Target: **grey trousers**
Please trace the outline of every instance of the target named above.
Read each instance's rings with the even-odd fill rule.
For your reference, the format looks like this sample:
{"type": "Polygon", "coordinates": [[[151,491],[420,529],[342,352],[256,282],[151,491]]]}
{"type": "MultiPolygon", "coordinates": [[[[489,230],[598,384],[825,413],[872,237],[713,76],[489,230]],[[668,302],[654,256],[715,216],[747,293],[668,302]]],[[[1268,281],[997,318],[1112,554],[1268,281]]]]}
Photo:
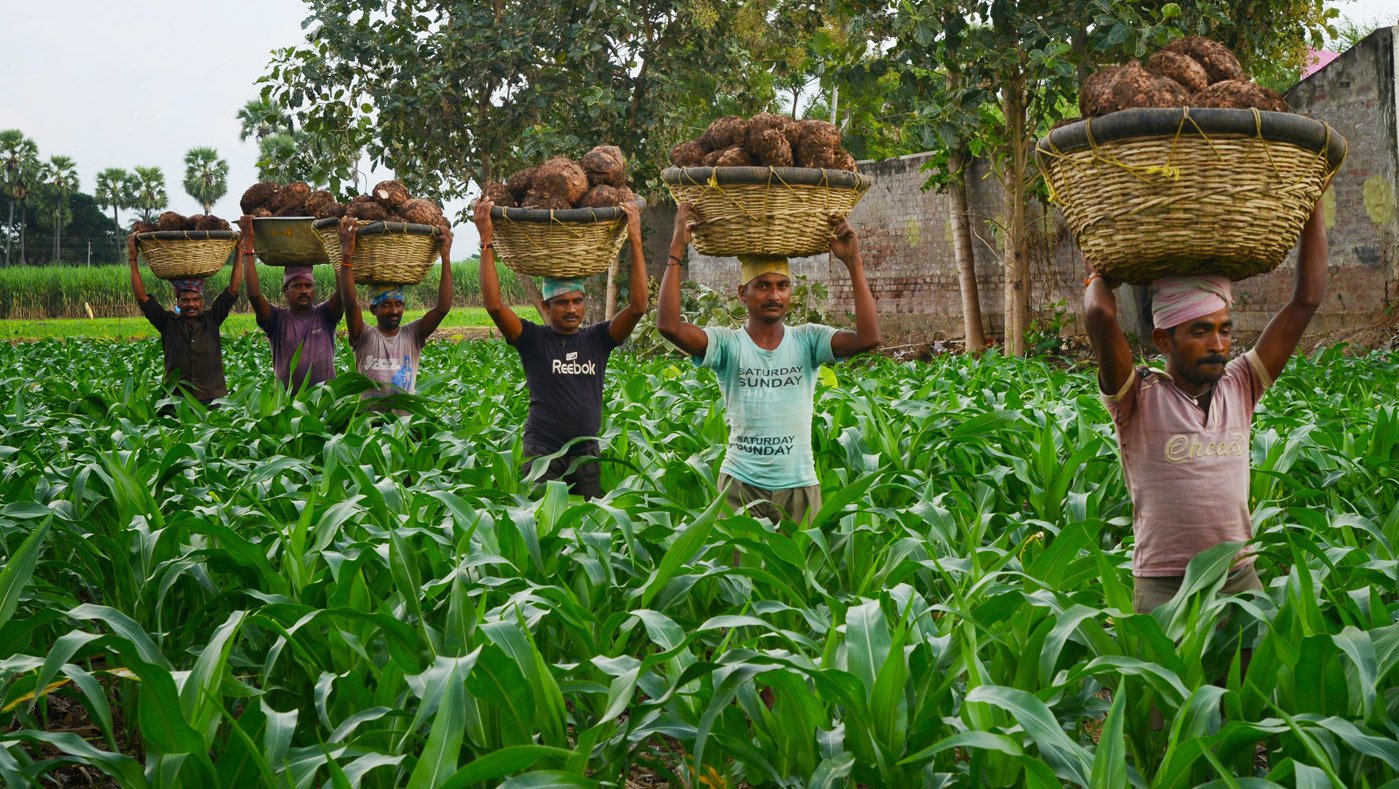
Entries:
{"type": "Polygon", "coordinates": [[[820,489],[818,485],[774,490],[755,487],[721,472],[718,485],[720,491],[725,493],[728,505],[735,512],[745,511],[751,515],[777,523],[785,518],[801,524],[820,511],[822,501],[820,489]]]}
{"type": "MultiPolygon", "coordinates": [[[[1184,576],[1168,576],[1164,577],[1134,577],[1133,605],[1135,613],[1149,613],[1175,596],[1184,580],[1184,576]]],[[[1262,591],[1263,587],[1252,562],[1230,572],[1222,589],[1222,594],[1236,594],[1241,591],[1252,590],[1262,591]]]]}

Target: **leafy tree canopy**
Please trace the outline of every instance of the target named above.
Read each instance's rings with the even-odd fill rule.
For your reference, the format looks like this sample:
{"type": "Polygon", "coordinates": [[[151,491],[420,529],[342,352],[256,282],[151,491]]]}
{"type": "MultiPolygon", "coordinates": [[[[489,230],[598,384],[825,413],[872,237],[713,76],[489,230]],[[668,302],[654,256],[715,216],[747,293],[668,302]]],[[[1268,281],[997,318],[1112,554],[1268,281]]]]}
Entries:
{"type": "Polygon", "coordinates": [[[600,4],[407,0],[370,14],[356,0],[312,0],[305,44],[276,52],[264,81],[263,100],[286,110],[297,126],[336,153],[317,162],[318,174],[335,189],[350,179],[359,149],[397,174],[415,191],[447,198],[465,196],[470,183],[493,179],[554,154],[579,154],[597,143],[616,143],[631,155],[633,178],[642,183],[665,165],[670,146],[699,132],[717,114],[766,110],[775,96],[774,64],[824,22],[822,6],[779,0],[662,0],[600,4]]]}

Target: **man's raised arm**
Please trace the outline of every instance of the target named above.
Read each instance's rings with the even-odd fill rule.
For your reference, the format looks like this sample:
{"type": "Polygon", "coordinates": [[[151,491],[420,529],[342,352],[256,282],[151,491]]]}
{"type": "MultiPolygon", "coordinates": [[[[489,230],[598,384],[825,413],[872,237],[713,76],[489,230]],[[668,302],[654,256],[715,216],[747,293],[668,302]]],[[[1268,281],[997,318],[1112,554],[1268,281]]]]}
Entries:
{"type": "Polygon", "coordinates": [[[425,341],[427,337],[437,329],[450,311],[453,295],[453,286],[451,262],[451,251],[453,236],[451,228],[443,226],[440,249],[441,263],[437,301],[434,307],[428,310],[420,321],[421,341],[425,341]]]}
{"type": "Polygon", "coordinates": [[[498,275],[496,268],[493,247],[493,222],[491,217],[492,201],[483,197],[478,201],[473,213],[473,222],[477,227],[480,238],[480,269],[479,276],[483,305],[506,341],[513,344],[523,332],[523,325],[518,315],[502,303],[498,275]]]}
{"type": "Polygon", "coordinates": [[[137,247],[134,233],[128,236],[127,244],[131,283],[137,304],[144,303],[148,298],[139,269],[137,247]]]}
{"type": "Polygon", "coordinates": [[[621,342],[629,337],[649,307],[649,283],[641,233],[640,210],[634,202],[620,206],[627,217],[628,240],[631,258],[629,289],[629,303],[613,317],[609,325],[609,331],[615,342],[621,342]]]}
{"type": "Polygon", "coordinates": [[[1084,307],[1085,327],[1094,350],[1099,369],[1098,378],[1100,389],[1105,394],[1114,395],[1120,392],[1129,379],[1132,371],[1133,360],[1131,348],[1118,323],[1118,310],[1115,290],[1121,283],[1093,272],[1089,277],[1084,293],[1084,307]]]}
{"type": "Polygon", "coordinates": [[[669,341],[691,357],[703,357],[707,351],[708,337],[702,328],[683,320],[681,313],[681,263],[690,238],[690,224],[699,218],[698,211],[689,203],[681,202],[677,208],[673,237],[661,286],[658,302],[657,329],[669,341]]]}
{"type": "Polygon", "coordinates": [[[357,241],[357,224],[352,217],[343,217],[337,228],[341,249],[341,265],[337,272],[336,283],[336,291],[345,307],[345,314],[348,337],[352,346],[357,343],[365,328],[362,311],[357,298],[352,263],[357,241]]]}
{"type": "Polygon", "coordinates": [[[265,323],[271,316],[271,305],[261,293],[256,262],[254,258],[254,218],[245,214],[238,222],[242,235],[239,253],[246,262],[243,273],[247,296],[259,323],[265,323]]]}
{"type": "Polygon", "coordinates": [[[831,252],[846,265],[851,278],[856,326],[854,331],[844,330],[836,333],[831,340],[833,354],[839,359],[874,350],[881,342],[876,304],[866,278],[856,233],[845,220],[833,220],[835,237],[831,245],[831,252]]]}
{"type": "Polygon", "coordinates": [[[1274,381],[1284,370],[1318,308],[1325,291],[1329,253],[1321,203],[1319,199],[1303,230],[1296,268],[1293,298],[1269,321],[1253,350],[1274,381]]]}

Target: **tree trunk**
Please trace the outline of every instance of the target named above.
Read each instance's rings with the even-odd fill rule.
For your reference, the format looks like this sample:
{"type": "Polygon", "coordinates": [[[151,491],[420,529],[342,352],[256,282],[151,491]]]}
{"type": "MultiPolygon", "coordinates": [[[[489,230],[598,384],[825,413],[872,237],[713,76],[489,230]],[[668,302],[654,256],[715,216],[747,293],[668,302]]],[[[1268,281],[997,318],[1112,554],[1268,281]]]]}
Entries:
{"type": "Polygon", "coordinates": [[[11,254],[12,240],[12,234],[14,231],[14,211],[16,199],[11,195],[9,203],[9,217],[6,229],[5,263],[7,267],[12,264],[11,254]]]}
{"type": "Polygon", "coordinates": [[[619,296],[620,280],[621,255],[619,254],[611,263],[608,269],[604,312],[607,319],[611,320],[617,313],[617,305],[619,296]]]}
{"type": "Polygon", "coordinates": [[[55,213],[55,226],[54,237],[53,260],[55,263],[60,261],[61,229],[62,231],[61,206],[55,213]]]}
{"type": "Polygon", "coordinates": [[[1152,315],[1150,289],[1149,285],[1133,285],[1129,287],[1137,309],[1137,352],[1142,356],[1154,352],[1153,334],[1154,326],[1152,315]]]}
{"type": "Polygon", "coordinates": [[[25,213],[26,205],[22,205],[20,213],[21,215],[19,229],[19,253],[20,263],[23,264],[25,259],[25,235],[24,231],[25,223],[25,213]]]}
{"type": "Polygon", "coordinates": [[[955,261],[958,267],[964,325],[965,346],[967,351],[980,351],[986,346],[979,300],[978,284],[976,278],[974,249],[972,241],[965,176],[969,161],[961,150],[950,154],[949,168],[955,176],[951,185],[952,207],[952,231],[955,261]]]}
{"type": "Polygon", "coordinates": [[[541,291],[530,276],[517,272],[514,275],[517,282],[524,291],[527,296],[541,318],[547,323],[548,321],[548,316],[542,305],[543,298],[541,291]]]}
{"type": "Polygon", "coordinates": [[[1029,294],[1027,248],[1028,244],[1026,214],[1026,181],[1027,159],[1025,78],[1023,68],[1017,66],[1008,81],[1002,85],[1004,115],[1009,149],[1004,177],[1006,209],[1009,221],[1004,240],[1005,296],[1005,350],[1008,355],[1022,356],[1026,353],[1025,333],[1028,326],[1029,294]]]}

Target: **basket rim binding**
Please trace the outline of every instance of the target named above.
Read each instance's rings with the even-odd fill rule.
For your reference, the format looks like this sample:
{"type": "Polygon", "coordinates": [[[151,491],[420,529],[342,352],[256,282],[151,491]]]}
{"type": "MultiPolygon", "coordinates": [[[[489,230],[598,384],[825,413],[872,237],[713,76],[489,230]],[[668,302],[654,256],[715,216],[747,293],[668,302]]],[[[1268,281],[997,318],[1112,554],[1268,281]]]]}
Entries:
{"type": "Polygon", "coordinates": [[[1325,152],[1329,169],[1336,169],[1345,158],[1348,144],[1344,137],[1327,123],[1300,114],[1244,109],[1212,108],[1133,108],[1075,122],[1053,130],[1036,143],[1036,154],[1047,155],[1076,153],[1111,143],[1176,136],[1197,138],[1224,135],[1262,138],[1267,141],[1289,143],[1307,150],[1325,152]]]}
{"type": "Polygon", "coordinates": [[[702,186],[712,181],[721,184],[785,185],[790,186],[817,186],[840,189],[866,190],[874,184],[874,178],[860,173],[842,170],[795,167],[668,167],[661,171],[662,180],[669,186],[693,185],[702,186]]]}
{"type": "Polygon", "coordinates": [[[239,230],[216,230],[214,231],[151,231],[134,234],[137,242],[145,241],[210,240],[236,240],[242,238],[239,230]]]}
{"type": "MultiPolygon", "coordinates": [[[[560,222],[575,224],[584,224],[612,222],[625,217],[621,207],[579,208],[554,210],[537,208],[494,206],[491,212],[492,221],[503,220],[513,222],[547,223],[560,222]]],[[[645,208],[646,202],[639,198],[633,203],[639,208],[645,208]]]]}
{"type": "MultiPolygon", "coordinates": [[[[360,236],[387,235],[400,234],[429,235],[440,236],[440,231],[436,226],[413,223],[381,221],[370,222],[359,227],[357,233],[360,236]]],[[[341,218],[330,217],[315,220],[312,227],[317,230],[322,230],[339,224],[341,218]]]]}

